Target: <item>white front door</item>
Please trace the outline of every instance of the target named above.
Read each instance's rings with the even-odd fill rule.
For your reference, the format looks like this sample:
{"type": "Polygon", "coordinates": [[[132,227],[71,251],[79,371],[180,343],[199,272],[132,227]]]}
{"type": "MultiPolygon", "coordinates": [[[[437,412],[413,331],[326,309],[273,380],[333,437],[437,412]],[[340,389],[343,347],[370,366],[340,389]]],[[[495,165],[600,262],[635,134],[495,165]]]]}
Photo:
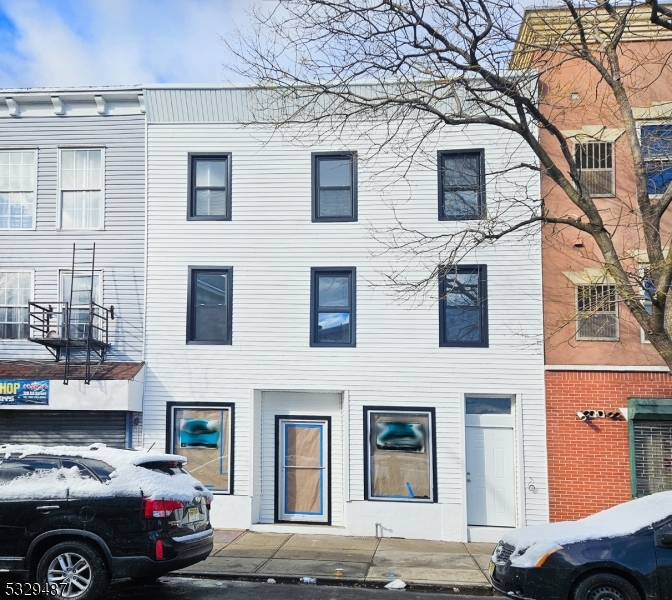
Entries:
{"type": "Polygon", "coordinates": [[[466,474],[467,496],[467,521],[470,526],[516,527],[516,485],[513,420],[511,412],[511,398],[467,398],[466,431],[466,474]]]}
{"type": "Polygon", "coordinates": [[[314,417],[277,417],[277,463],[278,469],[276,477],[277,501],[277,521],[324,523],[330,523],[330,500],[329,419],[314,417]]]}

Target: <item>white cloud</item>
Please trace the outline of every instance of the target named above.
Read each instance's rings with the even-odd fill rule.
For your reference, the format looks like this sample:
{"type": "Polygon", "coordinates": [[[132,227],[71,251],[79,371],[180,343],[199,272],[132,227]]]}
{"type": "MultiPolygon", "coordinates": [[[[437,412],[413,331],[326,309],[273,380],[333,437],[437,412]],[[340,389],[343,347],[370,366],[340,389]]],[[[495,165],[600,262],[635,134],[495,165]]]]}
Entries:
{"type": "Polygon", "coordinates": [[[0,87],[28,87],[130,84],[160,82],[224,82],[223,65],[227,58],[219,37],[237,25],[244,29],[247,22],[246,9],[253,0],[72,0],[55,2],[48,0],[0,0],[0,8],[15,28],[11,34],[0,31],[0,87]]]}

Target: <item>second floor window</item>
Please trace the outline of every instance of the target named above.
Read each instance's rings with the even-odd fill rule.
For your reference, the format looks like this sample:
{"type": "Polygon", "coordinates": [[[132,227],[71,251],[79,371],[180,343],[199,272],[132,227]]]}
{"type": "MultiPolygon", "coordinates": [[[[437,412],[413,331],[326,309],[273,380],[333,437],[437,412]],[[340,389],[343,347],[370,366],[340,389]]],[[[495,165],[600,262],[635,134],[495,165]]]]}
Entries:
{"type": "Polygon", "coordinates": [[[75,273],[73,278],[72,271],[61,271],[61,301],[70,305],[70,337],[76,339],[85,339],[89,326],[90,318],[94,328],[91,336],[100,340],[100,322],[94,317],[101,312],[95,306],[91,313],[91,302],[101,306],[101,278],[99,272],[93,274],[93,282],[90,274],[75,273]]]}
{"type": "Polygon", "coordinates": [[[35,227],[36,189],[36,151],[0,151],[0,229],[31,229],[35,227]]]}
{"type": "Polygon", "coordinates": [[[60,154],[60,229],[103,229],[103,149],[61,149],[60,154]]]}
{"type": "Polygon", "coordinates": [[[617,300],[616,287],[612,284],[585,284],[576,286],[577,329],[576,340],[583,340],[614,341],[619,339],[617,300]]]}
{"type": "Polygon", "coordinates": [[[190,155],[190,193],[188,219],[193,220],[231,220],[231,153],[204,155],[194,154],[190,155]]]}
{"type": "Polygon", "coordinates": [[[232,341],[232,313],[231,309],[232,297],[232,267],[191,267],[189,271],[189,288],[187,324],[187,343],[197,344],[230,345],[232,341]]]}
{"type": "Polygon", "coordinates": [[[313,268],[312,272],[311,293],[311,346],[332,346],[336,347],[355,346],[355,296],[356,272],[354,268],[313,268]]]}
{"type": "Polygon", "coordinates": [[[356,159],[356,153],[316,153],[312,155],[312,189],[312,221],[357,221],[356,159]]]}
{"type": "Polygon", "coordinates": [[[612,142],[587,142],[581,144],[577,144],[575,148],[575,159],[580,172],[580,178],[581,182],[592,196],[613,196],[615,192],[614,185],[613,146],[612,142]]]}
{"type": "Polygon", "coordinates": [[[646,125],[641,127],[641,143],[647,178],[647,190],[649,194],[657,195],[662,194],[672,182],[672,125],[646,125]]]}
{"type": "Polygon", "coordinates": [[[28,271],[0,271],[0,339],[24,339],[29,337],[29,327],[28,304],[31,298],[32,284],[32,273],[28,271]]]}
{"type": "Polygon", "coordinates": [[[480,150],[474,151],[452,151],[439,153],[439,220],[471,220],[480,219],[485,216],[485,196],[484,153],[480,150]]]}
{"type": "Polygon", "coordinates": [[[487,269],[485,265],[467,266],[460,265],[448,267],[442,272],[439,289],[440,293],[440,346],[453,347],[488,347],[487,282],[487,269]]]}

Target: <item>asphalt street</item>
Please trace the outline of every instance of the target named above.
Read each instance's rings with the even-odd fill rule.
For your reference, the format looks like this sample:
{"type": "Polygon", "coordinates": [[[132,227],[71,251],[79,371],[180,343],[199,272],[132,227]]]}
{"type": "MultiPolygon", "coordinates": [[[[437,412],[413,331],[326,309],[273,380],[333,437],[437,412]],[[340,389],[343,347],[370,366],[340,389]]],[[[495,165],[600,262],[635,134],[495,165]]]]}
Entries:
{"type": "Polygon", "coordinates": [[[399,596],[401,600],[483,600],[483,597],[461,595],[389,590],[308,585],[271,584],[265,583],[222,581],[210,579],[194,579],[178,577],[163,577],[158,583],[150,585],[141,585],[124,581],[113,584],[104,600],[194,600],[270,600],[393,600],[399,596]]]}

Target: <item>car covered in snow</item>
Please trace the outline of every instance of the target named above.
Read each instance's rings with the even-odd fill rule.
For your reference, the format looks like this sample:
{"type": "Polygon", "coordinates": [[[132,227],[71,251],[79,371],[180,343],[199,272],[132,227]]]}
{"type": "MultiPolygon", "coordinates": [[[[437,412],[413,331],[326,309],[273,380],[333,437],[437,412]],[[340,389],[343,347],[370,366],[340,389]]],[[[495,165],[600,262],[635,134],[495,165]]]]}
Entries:
{"type": "Polygon", "coordinates": [[[92,600],[103,595],[111,579],[130,578],[147,581],[173,570],[191,565],[207,558],[213,547],[213,532],[208,517],[213,494],[185,470],[186,458],[175,455],[107,448],[103,443],[86,447],[62,446],[55,447],[0,445],[0,569],[22,575],[38,586],[44,597],[92,600]]]}
{"type": "Polygon", "coordinates": [[[672,600],[672,490],[636,499],[576,521],[562,522],[526,527],[507,532],[494,550],[490,564],[491,583],[497,591],[511,598],[534,600],[672,600]]]}

